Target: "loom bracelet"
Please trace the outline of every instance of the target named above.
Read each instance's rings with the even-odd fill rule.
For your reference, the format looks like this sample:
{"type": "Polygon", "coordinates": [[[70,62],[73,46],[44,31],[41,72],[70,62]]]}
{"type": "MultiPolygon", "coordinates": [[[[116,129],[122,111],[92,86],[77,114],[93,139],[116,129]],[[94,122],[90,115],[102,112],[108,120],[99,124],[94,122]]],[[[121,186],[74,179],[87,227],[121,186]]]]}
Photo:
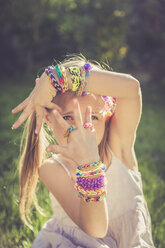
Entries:
{"type": "Polygon", "coordinates": [[[86,83],[85,78],[86,72],[84,67],[82,67],[81,70],[81,83],[77,92],[76,93],[77,96],[81,96],[84,89],[85,89],[86,83]]]}
{"type": "Polygon", "coordinates": [[[68,81],[66,74],[66,72],[65,67],[61,66],[60,66],[62,77],[63,75],[64,83],[64,88],[66,92],[69,88],[68,81]]]}
{"type": "Polygon", "coordinates": [[[90,203],[91,202],[99,202],[103,200],[105,198],[106,192],[103,193],[103,194],[97,197],[93,197],[95,198],[91,197],[83,198],[85,201],[90,203]]]}
{"type": "Polygon", "coordinates": [[[99,194],[102,194],[105,190],[106,192],[106,185],[105,185],[102,187],[98,189],[92,190],[94,189],[89,190],[85,190],[84,188],[80,186],[76,183],[75,182],[75,186],[74,184],[76,190],[81,193],[85,196],[95,196],[99,194]]]}
{"type": "Polygon", "coordinates": [[[86,178],[78,177],[77,180],[77,184],[84,188],[85,189],[96,189],[102,187],[103,187],[106,182],[105,176],[103,175],[99,176],[101,177],[90,179],[91,178],[86,178]]]}
{"type": "Polygon", "coordinates": [[[72,76],[71,77],[72,87],[72,91],[76,91],[79,87],[80,83],[80,76],[81,76],[80,72],[80,68],[78,67],[69,67],[69,71],[72,76]]]}
{"type": "Polygon", "coordinates": [[[90,77],[89,76],[89,73],[92,68],[90,64],[88,63],[87,62],[84,66],[85,69],[87,73],[86,74],[86,78],[90,77]]]}
{"type": "Polygon", "coordinates": [[[81,165],[77,167],[80,171],[82,168],[86,168],[95,167],[99,165],[99,164],[103,162],[100,161],[98,161],[88,164],[81,165]]]}
{"type": "Polygon", "coordinates": [[[90,171],[86,171],[78,170],[77,168],[76,172],[76,176],[79,176],[84,177],[82,176],[86,177],[95,175],[103,173],[106,169],[106,165],[104,164],[103,164],[96,169],[90,171]]]}
{"type": "MultiPolygon", "coordinates": [[[[97,169],[101,167],[103,167],[104,164],[100,161],[101,162],[97,163],[97,166],[91,166],[94,168],[91,170],[87,170],[89,171],[83,170],[82,169],[83,167],[82,166],[78,166],[76,172],[78,172],[82,173],[80,172],[84,173],[82,172],[88,173],[92,172],[97,169]]],[[[85,165],[84,164],[84,166],[85,166],[85,165]]],[[[86,164],[86,166],[87,166],[87,165],[86,164]]],[[[90,167],[89,166],[89,168],[90,168],[90,167]]]]}
{"type": "Polygon", "coordinates": [[[56,80],[53,74],[53,69],[52,71],[51,67],[48,67],[48,69],[45,69],[45,73],[47,74],[47,77],[48,75],[51,80],[52,85],[57,89],[55,90],[62,92],[62,88],[61,87],[56,80]]]}
{"type": "Polygon", "coordinates": [[[62,90],[62,94],[65,93],[64,82],[64,81],[60,68],[58,64],[55,66],[55,67],[59,81],[59,83],[61,86],[62,90]]]}
{"type": "Polygon", "coordinates": [[[79,192],[78,195],[78,197],[84,200],[85,201],[90,203],[91,202],[95,202],[103,200],[107,192],[105,192],[101,195],[96,197],[88,197],[90,196],[86,197],[88,198],[84,197],[84,195],[79,192]]]}

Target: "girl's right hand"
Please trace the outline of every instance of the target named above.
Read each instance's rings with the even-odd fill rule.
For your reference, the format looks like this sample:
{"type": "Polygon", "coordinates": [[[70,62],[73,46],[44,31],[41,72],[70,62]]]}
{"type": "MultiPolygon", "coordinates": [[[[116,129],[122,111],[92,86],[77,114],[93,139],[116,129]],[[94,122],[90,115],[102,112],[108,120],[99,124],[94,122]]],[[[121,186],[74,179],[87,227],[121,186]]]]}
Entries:
{"type": "Polygon", "coordinates": [[[58,105],[57,105],[51,102],[54,96],[55,98],[56,94],[56,90],[52,85],[50,81],[50,80],[44,72],[41,77],[36,79],[36,84],[34,88],[28,97],[16,107],[12,110],[12,113],[15,114],[23,110],[22,114],[19,117],[17,121],[13,124],[12,129],[15,129],[19,127],[28,117],[34,110],[36,113],[36,134],[40,132],[41,127],[44,114],[45,107],[58,110],[60,113],[61,109],[58,105]]]}
{"type": "MultiPolygon", "coordinates": [[[[96,140],[95,130],[93,132],[89,129],[84,128],[82,118],[82,116],[78,100],[74,99],[73,102],[74,118],[75,122],[76,130],[72,131],[67,139],[67,144],[66,146],[56,145],[49,145],[46,149],[47,152],[55,152],[59,153],[66,158],[70,159],[76,163],[75,168],[72,169],[76,169],[78,165],[86,164],[94,162],[100,160],[98,148],[96,140]]],[[[70,126],[66,120],[64,120],[62,116],[57,111],[53,111],[53,115],[54,114],[56,119],[61,126],[62,127],[67,131],[67,130],[70,126]]],[[[92,123],[92,112],[91,108],[87,107],[85,115],[84,123],[92,123]]]]}

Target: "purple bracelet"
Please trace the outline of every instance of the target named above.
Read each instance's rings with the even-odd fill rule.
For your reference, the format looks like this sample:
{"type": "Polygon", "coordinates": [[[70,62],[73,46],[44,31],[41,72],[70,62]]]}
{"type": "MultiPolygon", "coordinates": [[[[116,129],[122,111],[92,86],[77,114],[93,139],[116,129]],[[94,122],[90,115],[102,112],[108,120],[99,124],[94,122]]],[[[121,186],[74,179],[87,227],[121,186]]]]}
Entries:
{"type": "Polygon", "coordinates": [[[105,184],[105,177],[106,176],[102,175],[99,177],[90,179],[90,178],[81,177],[77,177],[77,184],[85,189],[91,190],[100,188],[104,186],[105,184]]]}
{"type": "Polygon", "coordinates": [[[55,78],[53,74],[53,71],[51,67],[49,65],[48,69],[45,70],[45,72],[50,78],[53,84],[53,85],[56,89],[58,91],[62,92],[62,88],[59,84],[57,80],[55,78]]]}
{"type": "Polygon", "coordinates": [[[89,73],[92,67],[91,66],[89,63],[86,63],[84,66],[85,70],[87,73],[86,74],[86,78],[90,77],[89,76],[89,73]]]}

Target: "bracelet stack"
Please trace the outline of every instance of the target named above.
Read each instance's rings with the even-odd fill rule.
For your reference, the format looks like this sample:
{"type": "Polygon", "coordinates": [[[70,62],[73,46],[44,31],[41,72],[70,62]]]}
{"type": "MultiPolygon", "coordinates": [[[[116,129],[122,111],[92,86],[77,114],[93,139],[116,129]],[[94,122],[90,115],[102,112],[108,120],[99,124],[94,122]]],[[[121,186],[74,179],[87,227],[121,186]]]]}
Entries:
{"type": "MultiPolygon", "coordinates": [[[[70,73],[71,77],[72,89],[73,92],[74,90],[77,96],[81,96],[83,91],[84,91],[87,83],[87,81],[86,81],[89,76],[89,72],[91,68],[90,64],[88,63],[81,67],[69,67],[68,69],[70,73]]],[[[64,66],[57,65],[52,69],[49,65],[48,69],[45,69],[45,72],[47,75],[51,80],[52,85],[56,88],[56,90],[63,94],[64,93],[69,89],[68,84],[68,80],[66,74],[66,70],[64,66]],[[56,79],[54,74],[53,73],[53,69],[54,69],[56,70],[59,83],[56,79]]]]}
{"type": "Polygon", "coordinates": [[[97,161],[99,162],[96,162],[89,164],[82,165],[77,167],[76,173],[77,179],[75,185],[74,183],[74,187],[78,192],[78,197],[83,199],[84,201],[89,202],[95,202],[103,200],[107,192],[107,180],[105,175],[105,171],[106,167],[101,161],[97,161]],[[92,177],[94,176],[99,176],[97,177],[92,177]]]}

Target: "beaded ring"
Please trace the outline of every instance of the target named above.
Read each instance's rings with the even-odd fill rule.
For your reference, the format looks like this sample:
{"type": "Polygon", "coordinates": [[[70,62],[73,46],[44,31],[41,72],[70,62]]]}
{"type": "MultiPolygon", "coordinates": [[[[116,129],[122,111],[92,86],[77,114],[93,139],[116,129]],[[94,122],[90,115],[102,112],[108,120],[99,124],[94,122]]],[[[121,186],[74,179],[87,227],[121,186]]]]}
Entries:
{"type": "Polygon", "coordinates": [[[77,128],[73,125],[71,125],[64,134],[64,137],[68,137],[70,135],[71,131],[73,131],[77,128]]]}
{"type": "Polygon", "coordinates": [[[93,133],[95,130],[94,125],[92,123],[88,122],[86,122],[85,124],[84,122],[84,126],[83,124],[84,128],[89,128],[93,133]]]}

